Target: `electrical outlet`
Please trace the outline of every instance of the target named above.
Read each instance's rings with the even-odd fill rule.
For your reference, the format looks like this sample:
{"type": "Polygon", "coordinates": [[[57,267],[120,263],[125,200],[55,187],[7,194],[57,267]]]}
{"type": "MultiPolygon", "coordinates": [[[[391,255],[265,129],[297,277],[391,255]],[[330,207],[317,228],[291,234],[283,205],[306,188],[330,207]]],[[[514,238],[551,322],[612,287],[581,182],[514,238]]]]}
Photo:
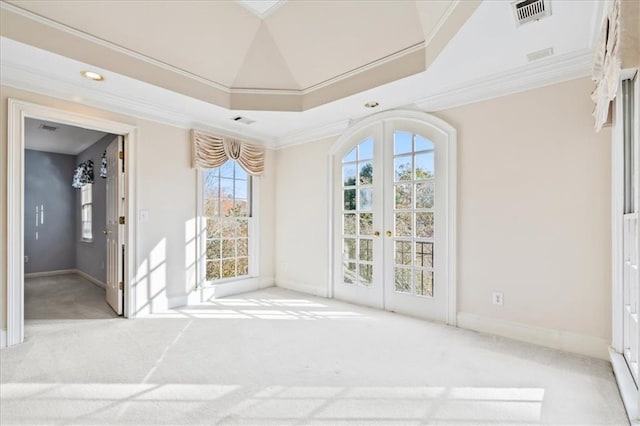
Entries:
{"type": "Polygon", "coordinates": [[[494,292],[493,295],[493,304],[501,306],[503,305],[503,293],[501,292],[494,292]]]}
{"type": "Polygon", "coordinates": [[[29,262],[29,258],[28,256],[24,256],[24,263],[28,263],[29,262]]]}

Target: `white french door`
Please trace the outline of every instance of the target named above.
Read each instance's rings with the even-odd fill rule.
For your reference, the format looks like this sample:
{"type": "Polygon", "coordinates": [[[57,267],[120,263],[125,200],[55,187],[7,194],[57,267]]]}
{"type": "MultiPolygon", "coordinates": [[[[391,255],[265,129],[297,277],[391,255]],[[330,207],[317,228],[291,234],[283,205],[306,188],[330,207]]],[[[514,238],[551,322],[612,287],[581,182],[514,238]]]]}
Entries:
{"type": "Polygon", "coordinates": [[[395,120],[382,122],[368,127],[350,138],[353,142],[334,157],[335,204],[334,229],[334,297],[348,301],[428,319],[447,321],[449,288],[447,262],[448,249],[447,180],[447,142],[445,133],[410,120],[395,120]]]}
{"type": "Polygon", "coordinates": [[[637,338],[640,334],[638,317],[640,308],[638,263],[639,259],[639,238],[638,221],[639,195],[638,180],[640,165],[640,152],[637,131],[638,111],[635,111],[637,103],[633,100],[638,96],[637,77],[621,81],[620,101],[622,121],[623,157],[624,166],[623,171],[624,181],[623,188],[624,204],[622,239],[623,244],[622,275],[623,292],[622,297],[622,335],[623,341],[622,352],[631,372],[631,374],[637,385],[639,381],[639,371],[640,343],[637,338]]]}

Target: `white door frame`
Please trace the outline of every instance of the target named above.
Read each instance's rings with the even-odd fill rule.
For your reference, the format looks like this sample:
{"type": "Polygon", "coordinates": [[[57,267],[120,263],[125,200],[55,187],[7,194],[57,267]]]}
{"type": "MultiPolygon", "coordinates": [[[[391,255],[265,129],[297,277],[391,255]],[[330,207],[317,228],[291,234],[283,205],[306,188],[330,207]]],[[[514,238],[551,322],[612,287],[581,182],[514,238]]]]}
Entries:
{"type": "Polygon", "coordinates": [[[23,222],[24,202],[24,163],[25,137],[24,126],[26,118],[33,118],[123,135],[125,139],[126,199],[125,213],[127,218],[124,238],[127,249],[124,268],[126,280],[124,287],[125,295],[125,317],[131,318],[135,316],[136,305],[134,287],[136,259],[135,258],[137,237],[135,223],[135,166],[136,127],[131,125],[62,110],[20,100],[8,99],[7,145],[7,204],[6,208],[7,222],[7,347],[24,342],[24,226],[23,222]]]}
{"type": "Polygon", "coordinates": [[[446,197],[448,226],[446,234],[447,244],[447,255],[448,289],[446,323],[455,327],[457,321],[456,317],[457,313],[457,243],[456,229],[457,215],[456,211],[457,205],[457,133],[454,127],[443,120],[425,112],[416,110],[398,109],[383,112],[369,116],[357,122],[344,132],[331,147],[328,153],[328,213],[329,227],[328,250],[328,278],[326,291],[328,297],[334,297],[335,275],[335,270],[339,265],[335,265],[335,227],[340,225],[335,223],[334,216],[334,199],[335,195],[334,166],[335,156],[348,144],[353,143],[353,136],[370,126],[395,120],[412,121],[431,128],[436,131],[441,133],[446,137],[447,163],[447,190],[446,197]]]}

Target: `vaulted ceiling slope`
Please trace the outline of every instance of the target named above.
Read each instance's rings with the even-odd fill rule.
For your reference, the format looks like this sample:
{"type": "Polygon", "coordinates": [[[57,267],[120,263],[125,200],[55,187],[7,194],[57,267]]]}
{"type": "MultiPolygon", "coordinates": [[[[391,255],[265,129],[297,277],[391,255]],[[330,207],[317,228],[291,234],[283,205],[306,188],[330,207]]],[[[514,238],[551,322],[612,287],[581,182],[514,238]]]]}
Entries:
{"type": "Polygon", "coordinates": [[[253,13],[243,3],[227,1],[88,1],[4,1],[0,24],[2,36],[47,50],[227,108],[236,109],[301,111],[425,71],[445,46],[477,8],[480,0],[396,1],[282,1],[267,14],[253,13]]]}

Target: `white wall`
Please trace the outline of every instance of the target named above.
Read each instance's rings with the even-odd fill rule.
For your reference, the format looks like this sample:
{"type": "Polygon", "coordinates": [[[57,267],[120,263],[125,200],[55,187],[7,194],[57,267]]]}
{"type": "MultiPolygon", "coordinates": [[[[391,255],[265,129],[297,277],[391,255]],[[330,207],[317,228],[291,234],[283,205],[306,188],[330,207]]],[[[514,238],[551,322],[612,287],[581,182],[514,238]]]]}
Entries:
{"type": "MultiPolygon", "coordinates": [[[[149,211],[149,220],[145,223],[138,223],[137,268],[137,276],[147,300],[139,300],[138,309],[140,313],[165,309],[174,300],[184,300],[194,281],[195,244],[190,241],[195,232],[196,198],[196,170],[191,168],[191,157],[189,129],[179,128],[96,109],[90,107],[3,86],[1,90],[0,114],[2,119],[2,135],[0,157],[0,218],[2,243],[0,247],[0,261],[2,284],[2,316],[2,329],[6,331],[6,291],[7,287],[6,264],[6,230],[6,178],[7,116],[6,107],[8,97],[74,112],[126,123],[137,127],[136,165],[137,169],[137,208],[149,211]]],[[[275,177],[273,152],[267,151],[265,169],[270,170],[261,180],[260,227],[261,231],[260,252],[260,264],[261,280],[272,281],[274,272],[274,210],[273,198],[275,177]]]]}
{"type": "MultiPolygon", "coordinates": [[[[571,333],[605,342],[610,341],[610,129],[605,129],[597,135],[592,129],[591,81],[582,79],[440,112],[436,114],[458,129],[458,311],[489,318],[571,333]],[[504,292],[504,307],[492,305],[492,291],[504,292]]],[[[336,138],[277,150],[277,226],[276,281],[278,285],[324,295],[327,284],[327,151],[336,138]]]]}
{"type": "Polygon", "coordinates": [[[276,227],[277,231],[276,246],[276,284],[285,287],[323,296],[327,296],[326,287],[328,274],[327,261],[329,232],[327,214],[328,189],[327,184],[327,153],[334,139],[329,139],[276,151],[276,227]]]}

